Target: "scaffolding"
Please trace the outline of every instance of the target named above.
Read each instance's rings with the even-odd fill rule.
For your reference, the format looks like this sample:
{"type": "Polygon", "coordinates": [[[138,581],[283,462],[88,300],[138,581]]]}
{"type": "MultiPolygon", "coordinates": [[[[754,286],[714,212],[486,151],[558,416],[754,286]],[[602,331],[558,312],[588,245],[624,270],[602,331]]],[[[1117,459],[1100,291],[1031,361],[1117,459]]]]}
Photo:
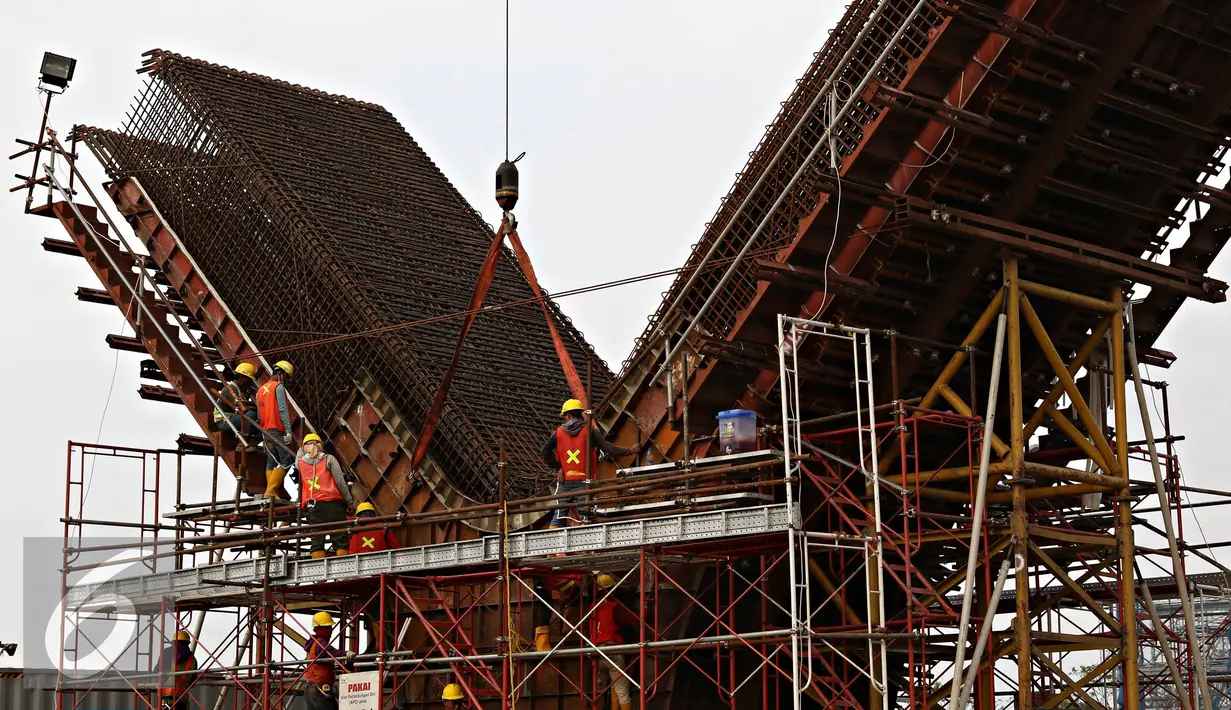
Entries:
{"type": "MultiPolygon", "coordinates": [[[[156,630],[168,639],[177,629],[191,631],[201,661],[190,682],[229,687],[218,707],[276,707],[295,694],[306,664],[294,639],[309,633],[301,615],[327,608],[338,616],[349,668],[380,673],[381,707],[433,705],[445,681],[460,683],[473,707],[557,706],[563,696],[579,707],[601,707],[612,683],[601,668],[613,668],[630,682],[641,708],[678,690],[682,673],[711,682],[718,701],[730,707],[757,697],[764,706],[801,708],[806,701],[842,697],[857,703],[858,688],[868,685],[888,709],[887,658],[890,639],[915,639],[913,631],[890,631],[881,621],[885,607],[875,590],[884,584],[882,531],[876,495],[857,524],[820,530],[818,522],[857,500],[838,492],[800,512],[805,479],[838,485],[849,473],[811,471],[822,462],[799,416],[799,371],[794,349],[783,347],[783,410],[787,424],[770,449],[625,469],[614,482],[598,481],[590,491],[595,503],[615,509],[623,501],[692,499],[689,513],[640,515],[566,528],[509,532],[469,540],[320,559],[299,556],[305,534],[321,535],[356,523],[280,526],[270,507],[221,533],[188,535],[184,518],[237,523],[235,508],[179,505],[172,549],[134,542],[148,568],[140,575],[66,587],[65,607],[75,613],[126,608],[173,622],[160,628],[150,623],[144,643],[153,649],[156,630]],[[621,599],[642,621],[634,636],[616,645],[596,645],[587,622],[595,599],[621,599]],[[729,486],[754,488],[775,503],[746,507],[704,503],[729,486]],[[857,623],[823,624],[820,619],[848,603],[855,587],[867,590],[860,607],[874,610],[857,623]],[[819,551],[850,561],[847,573],[812,593],[819,551]],[[560,628],[550,650],[528,650],[527,641],[545,617],[560,628]],[[617,584],[601,591],[594,585],[596,573],[612,574],[617,584]],[[201,630],[221,626],[227,632],[207,645],[201,630]],[[570,588],[586,603],[569,603],[561,588],[570,588]]],[[[852,350],[855,425],[827,433],[854,442],[857,458],[873,454],[872,466],[859,468],[860,481],[877,482],[877,425],[865,411],[873,407],[869,331],[783,318],[782,342],[829,341],[852,350]]],[[[154,667],[151,654],[144,668],[123,675],[131,691],[152,703],[167,674],[154,667]]],[[[499,503],[498,517],[553,502],[559,495],[499,503]]],[[[62,707],[71,708],[90,682],[65,679],[62,707]]],[[[383,525],[432,524],[401,515],[374,520],[383,525]]],[[[451,516],[492,515],[486,505],[451,516]]],[[[66,573],[84,571],[69,562],[66,573]]]]}
{"type": "MultiPolygon", "coordinates": [[[[983,496],[986,516],[972,516],[981,476],[1011,479],[1012,446],[999,446],[989,423],[958,404],[963,399],[942,383],[935,389],[958,413],[894,400],[886,410],[875,402],[875,340],[897,348],[897,334],[780,316],[781,422],[760,432],[770,447],[747,453],[628,468],[590,488],[594,507],[656,499],[705,501],[724,486],[752,486],[772,504],[632,516],[566,528],[502,532],[480,538],[324,559],[302,557],[304,538],[355,526],[280,524],[268,504],[248,514],[231,507],[178,504],[169,527],[143,517],[137,526],[144,574],[65,588],[66,614],[129,607],[149,616],[140,641],[146,668],[121,674],[125,687],[152,707],[166,679],[153,662],[158,643],[180,629],[190,630],[203,661],[190,682],[218,690],[217,708],[281,707],[298,693],[306,666],[298,639],[310,633],[303,615],[325,609],[337,614],[347,669],[379,673],[380,707],[431,707],[448,681],[461,684],[472,707],[602,707],[611,688],[611,667],[628,681],[641,708],[702,682],[723,706],[799,707],[816,703],[852,707],[931,707],[950,699],[957,670],[975,707],[1024,688],[1013,683],[1022,664],[1038,675],[1025,688],[1038,705],[1055,706],[1066,689],[1099,702],[1091,689],[1116,687],[1132,668],[1146,707],[1164,707],[1169,668],[1148,640],[1159,617],[1191,694],[1199,700],[1181,596],[1151,580],[1137,597],[1121,580],[1135,570],[1121,566],[1116,519],[1080,511],[1081,494],[1126,488],[1121,478],[1043,463],[1043,457],[1078,455],[1034,450],[1019,465],[1037,476],[1017,496],[1033,503],[1015,527],[1014,491],[989,481],[983,496]],[[847,413],[804,420],[811,352],[848,362],[853,395],[847,413]],[[613,646],[593,643],[587,621],[595,600],[620,599],[642,622],[633,637],[613,646]],[[1015,654],[1018,601],[1029,599],[1030,664],[1015,654]],[[969,605],[962,600],[971,570],[955,564],[938,580],[934,564],[970,557],[970,540],[979,540],[969,605]],[[1078,685],[1065,658],[1083,650],[1101,654],[1078,685]],[[555,633],[549,650],[532,650],[529,639],[545,617],[555,633]],[[1120,654],[1131,626],[1142,639],[1139,669],[1120,654]],[[939,443],[951,465],[921,470],[939,443]],[[955,654],[970,638],[969,668],[957,669],[955,654]],[[1126,597],[1138,610],[1135,622],[1119,623],[1126,597]],[[158,530],[176,531],[170,550],[155,543],[158,530]],[[1086,552],[1063,557],[1062,544],[1076,540],[1086,552]],[[226,633],[207,645],[201,631],[216,627],[226,633]],[[595,586],[600,572],[617,579],[609,590],[595,586]],[[1032,502],[1050,498],[1068,502],[1046,508],[1032,502]],[[1024,554],[1013,530],[1026,526],[1024,554]],[[1005,580],[1029,571],[1025,587],[1005,580]],[[998,450],[1004,458],[994,465],[983,452],[998,450]]],[[[66,492],[66,551],[90,551],[80,537],[83,457],[104,452],[143,461],[142,497],[158,496],[159,452],[71,444],[66,492]]],[[[1216,704],[1225,692],[1226,607],[1225,591],[1198,578],[1192,587],[1216,704]]],[[[1013,311],[999,295],[953,357],[961,362],[995,321],[1007,368],[1013,368],[1013,311]]],[[[493,515],[488,505],[469,510],[376,519],[378,526],[431,525],[434,519],[493,515]]],[[[72,708],[97,682],[67,674],[61,684],[62,708],[72,708]]],[[[498,503],[496,517],[554,506],[558,495],[498,503]]],[[[1151,461],[1148,442],[1125,442],[1125,460],[1151,461]]],[[[1180,494],[1178,460],[1165,456],[1167,489],[1180,494]]],[[[1139,565],[1168,551],[1138,549],[1139,565]]],[[[1140,516],[1151,512],[1136,495],[1127,504],[1140,516]]],[[[1129,479],[1129,491],[1149,492],[1147,485],[1129,479]]],[[[1177,495],[1167,498],[1169,513],[1180,511],[1177,495]]],[[[1004,295],[1013,299],[1011,261],[1004,295]]],[[[63,649],[75,647],[69,623],[63,649]]],[[[66,555],[65,573],[80,571],[66,555]]],[[[1109,316],[1107,331],[1126,322],[1109,316]]]]}
{"type": "MultiPolygon", "coordinates": [[[[1231,596],[1224,577],[1207,575],[1207,580],[1194,581],[1192,601],[1198,635],[1214,707],[1227,708],[1231,700],[1231,596]]],[[[1185,656],[1187,650],[1185,622],[1182,605],[1173,599],[1156,603],[1153,616],[1147,609],[1139,609],[1139,618],[1157,617],[1171,651],[1172,661],[1168,660],[1160,645],[1143,645],[1139,670],[1143,689],[1142,708],[1175,708],[1181,705],[1176,684],[1171,681],[1169,665],[1178,659],[1183,681],[1180,687],[1186,689],[1194,687],[1193,667],[1185,656]]]]}

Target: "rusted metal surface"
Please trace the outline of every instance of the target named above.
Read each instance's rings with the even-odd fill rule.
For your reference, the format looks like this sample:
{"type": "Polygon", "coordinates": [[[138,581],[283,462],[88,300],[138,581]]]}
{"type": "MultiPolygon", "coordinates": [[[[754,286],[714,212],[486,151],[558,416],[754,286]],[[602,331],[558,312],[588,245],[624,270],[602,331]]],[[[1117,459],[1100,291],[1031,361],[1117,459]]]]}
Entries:
{"type": "MultiPolygon", "coordinates": [[[[394,118],[379,106],[155,50],[141,69],[151,76],[123,130],[78,129],[115,181],[135,176],[258,348],[295,361],[297,371],[291,392],[312,422],[329,422],[361,373],[367,373],[412,422],[423,417],[444,373],[461,319],[445,318],[408,327],[397,327],[463,311],[492,232],[394,118]],[[321,344],[319,338],[371,332],[379,333],[321,344]]],[[[494,500],[496,450],[505,441],[511,486],[518,495],[531,494],[550,476],[536,456],[540,443],[555,425],[559,403],[570,394],[538,304],[480,314],[468,339],[432,453],[451,483],[473,500],[494,500]]],[[[553,302],[550,311],[575,362],[594,361],[594,392],[601,397],[611,382],[611,373],[553,302]]],[[[503,251],[487,303],[498,303],[534,297],[511,252],[503,251]]]]}
{"type": "MultiPolygon", "coordinates": [[[[1072,589],[1047,597],[1046,580],[1100,576],[1122,609],[1133,608],[1133,526],[1126,497],[1105,495],[1096,527],[1080,517],[1079,497],[1103,481],[1062,465],[1088,456],[1072,442],[1089,444],[1072,420],[1128,467],[1124,440],[1076,406],[1059,413],[1052,406],[1110,332],[1110,352],[1124,353],[1119,310],[1129,288],[1150,293],[1135,309],[1137,353],[1147,352],[1185,300],[1226,301],[1226,283],[1205,273],[1231,237],[1231,213],[1223,184],[1208,184],[1224,168],[1231,125],[1231,5],[1209,1],[1123,3],[1052,0],[935,3],[918,17],[828,142],[831,103],[808,109],[877,2],[857,0],[785,104],[688,260],[695,267],[714,246],[717,259],[748,255],[721,287],[722,268],[678,277],[599,412],[620,445],[651,435],[658,449],[677,459],[703,454],[707,441],[686,452],[678,425],[662,406],[670,385],[659,375],[664,356],[683,336],[702,358],[686,388],[696,434],[712,434],[714,413],[736,407],[758,410],[772,431],[781,413],[777,314],[869,327],[877,335],[871,367],[877,404],[922,398],[921,413],[950,422],[892,442],[878,459],[882,477],[913,466],[945,468],[959,460],[960,479],[929,488],[902,508],[932,516],[886,523],[887,535],[917,536],[886,554],[886,610],[890,626],[923,617],[933,630],[955,625],[936,616],[935,598],[961,583],[951,544],[973,504],[968,482],[977,445],[948,428],[956,414],[976,415],[990,388],[987,328],[1006,302],[1006,264],[1031,322],[1008,322],[1011,362],[991,441],[1011,442],[1020,494],[996,491],[987,499],[1012,525],[997,528],[995,545],[1023,554],[1016,587],[1031,590],[1003,610],[1017,614],[1015,652],[1038,661],[1022,662],[1012,686],[1021,708],[1073,691],[1045,657],[1062,647],[1028,630],[1072,589]],[[1032,434],[1047,420],[1047,452],[1033,450],[1032,434]],[[1105,550],[1096,565],[1083,560],[1091,543],[1105,550]],[[1183,224],[1193,200],[1200,204],[1199,221],[1183,224]],[[913,568],[923,580],[893,579],[898,571],[913,568]],[[1040,467],[1034,457],[1049,454],[1057,468],[1040,467]]],[[[835,367],[851,359],[851,350],[813,342],[798,348],[798,417],[818,421],[847,408],[855,382],[835,367]]],[[[944,706],[937,665],[952,658],[934,646],[921,655],[899,646],[888,677],[929,677],[931,685],[903,683],[900,694],[923,692],[927,706],[944,706]]],[[[891,0],[884,24],[858,47],[865,65],[841,74],[837,104],[844,102],[915,2],[891,0]]],[[[1122,672],[1135,679],[1136,627],[1113,620],[1122,672]]],[[[1115,432],[1125,432],[1123,359],[1100,352],[1101,363],[1116,377],[1115,432]]],[[[1006,684],[985,667],[974,706],[991,709],[1006,684]]],[[[818,551],[812,560],[825,575],[840,576],[844,564],[818,551]]],[[[990,548],[976,572],[987,588],[995,575],[990,548]]],[[[896,432],[921,417],[894,409],[896,432]]],[[[1011,646],[1001,642],[988,655],[1003,658],[1011,646]]],[[[812,529],[831,531],[831,519],[812,529]]]]}
{"type": "MultiPolygon", "coordinates": [[[[748,360],[747,354],[772,345],[772,317],[781,312],[877,327],[941,342],[956,342],[999,283],[997,256],[1005,247],[1030,255],[1022,264],[1023,278],[1101,298],[1118,279],[1153,286],[1141,310],[1138,347],[1149,348],[1184,299],[1223,300],[1226,285],[1203,274],[1227,240],[1225,191],[1198,184],[1203,176],[1221,168],[1231,90],[1231,44],[1226,43],[1229,5],[1211,2],[1123,4],[1018,0],[992,3],[936,3],[920,15],[835,134],[837,176],[823,144],[805,176],[775,212],[746,260],[699,322],[708,356],[691,384],[695,420],[737,404],[759,409],[776,384],[776,370],[748,360]],[[1204,217],[1186,247],[1158,258],[1185,235],[1180,228],[1190,197],[1200,200],[1204,217]],[[930,212],[972,215],[980,227],[931,220],[930,212]],[[1032,243],[1036,234],[1048,236],[1042,250],[1032,243]]],[[[762,219],[788,178],[817,143],[830,112],[824,100],[812,115],[803,115],[876,2],[854,2],[786,103],[688,259],[694,265],[728,227],[716,256],[730,258],[762,219]],[[790,131],[802,118],[805,128],[788,144],[790,131]],[[767,170],[771,175],[755,194],[751,188],[767,170]],[[784,158],[771,165],[771,159],[785,143],[784,158]]],[[[634,440],[638,431],[675,442],[662,417],[630,416],[663,383],[646,381],[662,358],[661,345],[645,336],[681,332],[717,284],[721,269],[704,272],[686,292],[687,272],[677,279],[621,373],[619,393],[601,412],[622,444],[634,440]]],[[[842,101],[914,2],[894,1],[838,84],[842,101]]],[[[1046,303],[1043,310],[1062,351],[1072,352],[1094,323],[1090,314],[1046,303]]],[[[918,396],[943,365],[932,348],[918,348],[901,362],[902,397],[918,396]]],[[[1041,352],[1027,353],[1027,400],[1046,390],[1041,352]]],[[[816,415],[830,414],[835,397],[816,391],[816,415]]]]}

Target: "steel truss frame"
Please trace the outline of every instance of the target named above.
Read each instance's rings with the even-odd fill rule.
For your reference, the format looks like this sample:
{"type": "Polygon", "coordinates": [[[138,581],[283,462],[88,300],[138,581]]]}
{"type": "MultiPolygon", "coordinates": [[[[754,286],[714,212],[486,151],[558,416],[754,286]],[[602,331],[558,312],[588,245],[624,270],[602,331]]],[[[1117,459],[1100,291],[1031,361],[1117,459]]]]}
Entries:
{"type": "MultiPolygon", "coordinates": [[[[959,669],[978,708],[993,708],[997,696],[1012,694],[1018,707],[1062,707],[1071,702],[1102,708],[1090,689],[1123,679],[1127,709],[1140,706],[1138,662],[1139,635],[1151,628],[1121,610],[1138,608],[1133,561],[1152,552],[1134,547],[1134,515],[1147,488],[1129,483],[1129,442],[1100,425],[1074,379],[1108,335],[1114,433],[1127,431],[1126,387],[1129,383],[1123,298],[1119,285],[1103,300],[1020,279],[1014,255],[1004,256],[1003,284],[917,406],[894,403],[894,428],[879,462],[887,477],[899,483],[901,514],[888,517],[883,524],[906,540],[902,549],[917,559],[946,563],[929,574],[937,594],[925,596],[919,604],[903,603],[900,616],[909,627],[923,629],[922,642],[906,652],[918,656],[908,665],[913,707],[945,704],[959,669]],[[987,440],[976,444],[991,449],[982,473],[973,449],[956,465],[945,463],[917,471],[921,434],[916,428],[927,420],[972,424],[975,384],[997,386],[970,372],[971,401],[950,387],[995,321],[1001,321],[1004,349],[991,355],[1007,367],[1009,433],[1005,442],[989,425],[987,440]],[[1102,315],[1083,346],[1066,358],[1059,353],[1032,303],[1032,298],[1056,301],[1102,315]],[[1022,398],[1023,330],[1029,333],[1050,367],[1054,387],[1028,418],[1022,398]],[[1090,526],[1081,515],[1080,496],[1095,493],[1109,495],[1114,519],[1104,526],[1090,526]],[[974,607],[969,636],[942,596],[960,589],[970,583],[974,607]],[[1070,448],[1061,452],[1029,451],[1031,436],[1043,425],[1071,440],[1070,448]],[[1073,676],[1070,661],[1089,651],[1102,659],[1081,676],[1073,676]],[[1094,462],[1094,472],[1048,463],[1082,458],[1094,462]],[[971,664],[956,670],[953,665],[959,644],[971,664]],[[964,645],[974,636],[985,636],[987,655],[981,657],[983,638],[972,651],[964,645]],[[980,544],[972,569],[965,558],[972,540],[980,544]],[[1067,397],[1072,415],[1060,411],[1056,402],[1067,397]],[[1010,570],[1009,591],[1001,597],[1004,573],[1010,570]],[[957,415],[933,411],[937,405],[950,407],[957,415]],[[978,480],[987,480],[982,496],[977,495],[978,480]],[[976,517],[973,508],[981,499],[984,507],[976,517]],[[1109,608],[1100,600],[1109,598],[1116,602],[1109,608]]],[[[890,350],[896,391],[897,342],[890,350]]],[[[1171,504],[1160,507],[1170,516],[1171,504]]]]}

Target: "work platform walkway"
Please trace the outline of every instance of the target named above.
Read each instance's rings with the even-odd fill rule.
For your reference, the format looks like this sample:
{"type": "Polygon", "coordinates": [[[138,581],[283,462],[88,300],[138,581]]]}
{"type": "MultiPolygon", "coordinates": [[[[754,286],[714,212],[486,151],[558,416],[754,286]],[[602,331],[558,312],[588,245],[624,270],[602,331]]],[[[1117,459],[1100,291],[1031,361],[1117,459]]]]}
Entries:
{"type": "MultiPolygon", "coordinates": [[[[244,559],[70,587],[65,595],[65,608],[74,610],[131,605],[137,607],[249,594],[268,577],[271,587],[361,579],[386,574],[410,574],[497,563],[501,561],[500,537],[492,535],[477,539],[318,559],[276,557],[244,559]]],[[[648,518],[605,522],[581,526],[512,533],[506,540],[507,558],[524,562],[538,559],[556,561],[552,556],[595,555],[650,546],[675,546],[711,542],[719,539],[787,531],[791,517],[786,503],[648,518]]]]}

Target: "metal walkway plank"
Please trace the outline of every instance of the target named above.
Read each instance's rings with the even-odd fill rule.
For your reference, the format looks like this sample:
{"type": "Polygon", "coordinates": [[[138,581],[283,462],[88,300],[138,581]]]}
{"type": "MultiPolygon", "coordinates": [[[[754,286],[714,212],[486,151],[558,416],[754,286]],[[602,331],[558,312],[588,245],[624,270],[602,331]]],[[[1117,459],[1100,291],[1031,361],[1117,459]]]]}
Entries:
{"type": "MultiPolygon", "coordinates": [[[[702,542],[722,538],[787,531],[790,517],[785,503],[654,518],[616,521],[569,528],[549,529],[511,534],[506,542],[509,559],[525,559],[649,546],[702,542]]],[[[499,538],[491,535],[478,539],[320,559],[269,559],[271,585],[282,586],[366,578],[384,574],[407,574],[499,562],[499,538]]],[[[264,581],[266,559],[255,558],[70,587],[65,597],[64,608],[78,610],[108,606],[143,606],[177,599],[183,601],[241,594],[264,581]]]]}

